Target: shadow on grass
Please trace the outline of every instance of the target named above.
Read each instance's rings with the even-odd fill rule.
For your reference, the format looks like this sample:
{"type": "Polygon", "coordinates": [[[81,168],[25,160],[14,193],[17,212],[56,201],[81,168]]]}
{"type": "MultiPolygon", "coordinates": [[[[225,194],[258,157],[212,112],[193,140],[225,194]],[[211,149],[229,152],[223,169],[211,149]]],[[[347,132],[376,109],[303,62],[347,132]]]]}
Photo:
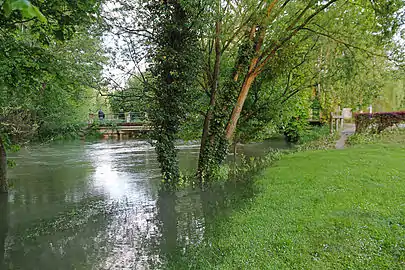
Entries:
{"type": "MultiPolygon", "coordinates": [[[[178,235],[176,249],[171,246],[167,247],[167,242],[163,251],[166,258],[165,269],[204,269],[208,261],[218,263],[221,259],[216,256],[214,252],[211,252],[212,244],[213,240],[218,238],[218,235],[221,234],[223,227],[228,221],[231,213],[239,211],[247,206],[253,199],[259,191],[252,178],[242,182],[238,181],[233,181],[213,186],[206,190],[200,190],[198,196],[200,200],[203,219],[203,226],[202,239],[190,245],[179,240],[181,232],[174,232],[173,228],[180,227],[172,220],[164,226],[168,231],[171,227],[172,231],[171,235],[178,235]]],[[[160,212],[168,213],[167,208],[160,212]]],[[[171,238],[164,237],[166,240],[171,238]]],[[[172,240],[171,243],[177,240],[172,240]]]]}

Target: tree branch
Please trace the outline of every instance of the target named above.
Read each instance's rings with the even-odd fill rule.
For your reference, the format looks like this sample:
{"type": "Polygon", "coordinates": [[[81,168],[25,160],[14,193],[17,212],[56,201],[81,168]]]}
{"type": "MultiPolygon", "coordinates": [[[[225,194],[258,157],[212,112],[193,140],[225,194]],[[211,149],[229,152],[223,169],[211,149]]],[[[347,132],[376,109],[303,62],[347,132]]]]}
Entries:
{"type": "Polygon", "coordinates": [[[276,42],[274,47],[272,48],[274,49],[267,50],[262,54],[260,58],[265,58],[260,63],[255,69],[253,72],[255,75],[259,74],[267,63],[274,55],[277,51],[280,48],[293,37],[301,30],[316,16],[321,12],[337,1],[338,0],[331,0],[317,10],[312,14],[306,18],[304,22],[293,30],[292,30],[290,34],[280,41],[276,42]]]}
{"type": "Polygon", "coordinates": [[[309,31],[318,35],[326,37],[338,43],[347,46],[345,47],[357,49],[365,52],[371,55],[382,57],[389,59],[389,58],[387,55],[381,54],[376,53],[364,48],[360,47],[356,45],[351,44],[339,39],[334,37],[331,35],[327,33],[320,32],[306,27],[303,27],[302,30],[304,30],[309,31]]]}

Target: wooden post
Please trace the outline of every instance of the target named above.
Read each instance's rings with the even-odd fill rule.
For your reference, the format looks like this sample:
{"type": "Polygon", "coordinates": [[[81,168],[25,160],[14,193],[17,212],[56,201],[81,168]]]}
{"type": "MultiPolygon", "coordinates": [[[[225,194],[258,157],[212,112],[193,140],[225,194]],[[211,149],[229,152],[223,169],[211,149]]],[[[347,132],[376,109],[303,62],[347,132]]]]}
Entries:
{"type": "Polygon", "coordinates": [[[340,130],[339,129],[339,120],[336,116],[335,119],[334,119],[336,123],[336,131],[340,130]]]}
{"type": "Polygon", "coordinates": [[[94,123],[94,119],[95,115],[93,113],[89,113],[88,125],[89,124],[93,124],[94,123]]]}
{"type": "Polygon", "coordinates": [[[333,119],[333,114],[331,111],[330,116],[330,121],[329,119],[330,128],[330,134],[333,134],[333,124],[334,126],[333,119]]]}

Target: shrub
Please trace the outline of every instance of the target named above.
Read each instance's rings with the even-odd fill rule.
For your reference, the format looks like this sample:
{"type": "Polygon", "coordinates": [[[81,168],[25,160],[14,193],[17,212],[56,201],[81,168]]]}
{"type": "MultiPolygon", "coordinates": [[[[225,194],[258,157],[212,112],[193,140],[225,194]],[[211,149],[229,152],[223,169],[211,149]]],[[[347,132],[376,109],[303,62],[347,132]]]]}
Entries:
{"type": "Polygon", "coordinates": [[[290,143],[295,143],[299,142],[301,137],[305,132],[307,128],[308,124],[306,118],[302,117],[294,117],[283,127],[283,131],[286,141],[290,143]]]}
{"type": "Polygon", "coordinates": [[[386,128],[391,127],[402,122],[405,122],[405,111],[401,111],[397,112],[392,112],[370,113],[359,113],[355,115],[356,132],[363,133],[369,131],[372,133],[379,133],[386,129],[386,128]]]}
{"type": "Polygon", "coordinates": [[[405,130],[403,129],[389,129],[391,130],[386,130],[378,134],[369,134],[361,133],[355,134],[349,137],[347,141],[348,144],[352,146],[356,145],[373,144],[379,143],[388,144],[398,144],[402,145],[405,141],[405,130]]]}

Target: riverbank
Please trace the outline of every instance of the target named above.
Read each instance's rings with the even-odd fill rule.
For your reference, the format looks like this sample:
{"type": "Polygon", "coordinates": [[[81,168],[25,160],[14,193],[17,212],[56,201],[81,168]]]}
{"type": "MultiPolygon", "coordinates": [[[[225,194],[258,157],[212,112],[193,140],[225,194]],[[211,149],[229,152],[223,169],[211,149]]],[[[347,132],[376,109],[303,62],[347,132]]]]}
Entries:
{"type": "Polygon", "coordinates": [[[195,269],[379,269],[402,269],[405,264],[405,209],[404,205],[405,183],[405,168],[404,164],[405,150],[405,132],[395,132],[371,137],[357,136],[349,139],[349,148],[342,150],[330,150],[304,151],[285,156],[263,172],[257,177],[256,186],[259,194],[228,218],[220,219],[206,232],[207,238],[200,246],[171,261],[171,268],[176,269],[190,268],[195,269]]]}

